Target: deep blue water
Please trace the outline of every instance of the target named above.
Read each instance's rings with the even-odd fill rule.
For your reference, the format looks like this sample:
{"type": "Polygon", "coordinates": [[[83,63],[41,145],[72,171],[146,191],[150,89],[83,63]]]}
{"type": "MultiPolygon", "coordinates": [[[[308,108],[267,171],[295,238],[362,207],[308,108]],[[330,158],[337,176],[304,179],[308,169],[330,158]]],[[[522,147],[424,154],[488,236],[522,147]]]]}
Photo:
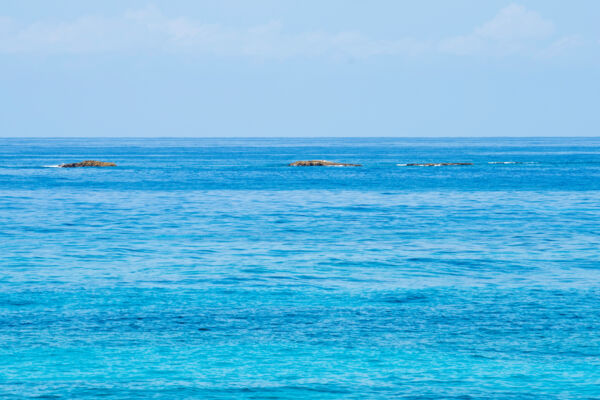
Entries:
{"type": "Polygon", "coordinates": [[[0,139],[0,398],[109,399],[282,398],[371,399],[600,399],[600,138],[531,139],[0,139]],[[322,168],[286,167],[291,160],[316,159],[363,163],[364,167],[322,168]],[[116,169],[61,169],[47,166],[89,159],[115,161],[116,169]],[[403,162],[474,162],[464,167],[402,167],[403,162]],[[507,161],[520,164],[488,164],[507,161]]]}

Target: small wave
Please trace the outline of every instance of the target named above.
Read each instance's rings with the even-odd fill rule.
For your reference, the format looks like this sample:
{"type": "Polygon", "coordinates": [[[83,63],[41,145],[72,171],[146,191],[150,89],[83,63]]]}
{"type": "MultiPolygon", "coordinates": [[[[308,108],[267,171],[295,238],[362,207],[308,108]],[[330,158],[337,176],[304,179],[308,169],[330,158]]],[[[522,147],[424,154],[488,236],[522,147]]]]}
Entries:
{"type": "Polygon", "coordinates": [[[410,164],[395,164],[398,166],[408,166],[425,167],[430,167],[435,166],[435,167],[439,166],[443,166],[443,164],[431,164],[427,165],[421,164],[422,165],[410,164]]]}
{"type": "Polygon", "coordinates": [[[395,164],[398,166],[409,166],[424,167],[439,166],[443,166],[443,164],[427,164],[429,165],[421,164],[395,164]]]}
{"type": "Polygon", "coordinates": [[[61,166],[59,165],[45,165],[41,167],[48,168],[58,168],[61,166]]]}
{"type": "Polygon", "coordinates": [[[488,164],[537,164],[537,162],[527,162],[509,161],[494,161],[492,162],[488,162],[488,164]]]}

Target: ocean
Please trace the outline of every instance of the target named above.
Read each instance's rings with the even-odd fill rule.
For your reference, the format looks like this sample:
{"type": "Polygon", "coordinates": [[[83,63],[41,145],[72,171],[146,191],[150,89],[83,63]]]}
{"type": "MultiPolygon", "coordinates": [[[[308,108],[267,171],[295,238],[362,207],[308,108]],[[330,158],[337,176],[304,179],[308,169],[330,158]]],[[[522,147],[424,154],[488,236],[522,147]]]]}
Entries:
{"type": "Polygon", "coordinates": [[[0,139],[0,398],[5,399],[452,399],[600,399],[600,138],[503,138],[443,139],[374,138],[258,139],[0,139]],[[362,167],[288,167],[289,162],[315,159],[360,163],[362,167]],[[116,162],[113,168],[55,168],[59,164],[90,159],[116,162]],[[411,167],[406,163],[469,162],[467,166],[411,167]]]}

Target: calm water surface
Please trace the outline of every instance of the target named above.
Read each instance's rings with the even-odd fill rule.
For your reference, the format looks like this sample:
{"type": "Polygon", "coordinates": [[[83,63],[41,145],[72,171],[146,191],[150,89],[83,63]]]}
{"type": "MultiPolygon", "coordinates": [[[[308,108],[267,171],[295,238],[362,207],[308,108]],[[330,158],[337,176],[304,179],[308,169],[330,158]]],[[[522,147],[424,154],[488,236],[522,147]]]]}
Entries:
{"type": "Polygon", "coordinates": [[[430,399],[600,399],[600,139],[541,139],[0,139],[0,398],[111,399],[281,398],[430,399]],[[290,161],[314,158],[365,164],[358,168],[287,168],[290,161]],[[51,166],[86,159],[113,161],[120,166],[110,169],[60,169],[51,166]],[[413,162],[474,162],[472,167],[404,167],[396,165],[413,162]]]}

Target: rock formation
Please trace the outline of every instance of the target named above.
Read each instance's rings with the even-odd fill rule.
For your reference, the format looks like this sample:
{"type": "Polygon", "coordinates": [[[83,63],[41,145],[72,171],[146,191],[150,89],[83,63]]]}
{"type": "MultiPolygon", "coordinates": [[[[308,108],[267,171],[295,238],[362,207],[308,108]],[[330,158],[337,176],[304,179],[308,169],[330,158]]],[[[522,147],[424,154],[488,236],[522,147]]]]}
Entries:
{"type": "Polygon", "coordinates": [[[342,163],[334,162],[323,160],[309,160],[307,161],[297,161],[289,164],[289,166],[361,166],[361,164],[342,163]]]}
{"type": "Polygon", "coordinates": [[[116,166],[116,164],[111,162],[106,162],[91,160],[86,160],[86,161],[75,163],[63,164],[59,166],[65,168],[84,167],[112,167],[116,166]]]}

